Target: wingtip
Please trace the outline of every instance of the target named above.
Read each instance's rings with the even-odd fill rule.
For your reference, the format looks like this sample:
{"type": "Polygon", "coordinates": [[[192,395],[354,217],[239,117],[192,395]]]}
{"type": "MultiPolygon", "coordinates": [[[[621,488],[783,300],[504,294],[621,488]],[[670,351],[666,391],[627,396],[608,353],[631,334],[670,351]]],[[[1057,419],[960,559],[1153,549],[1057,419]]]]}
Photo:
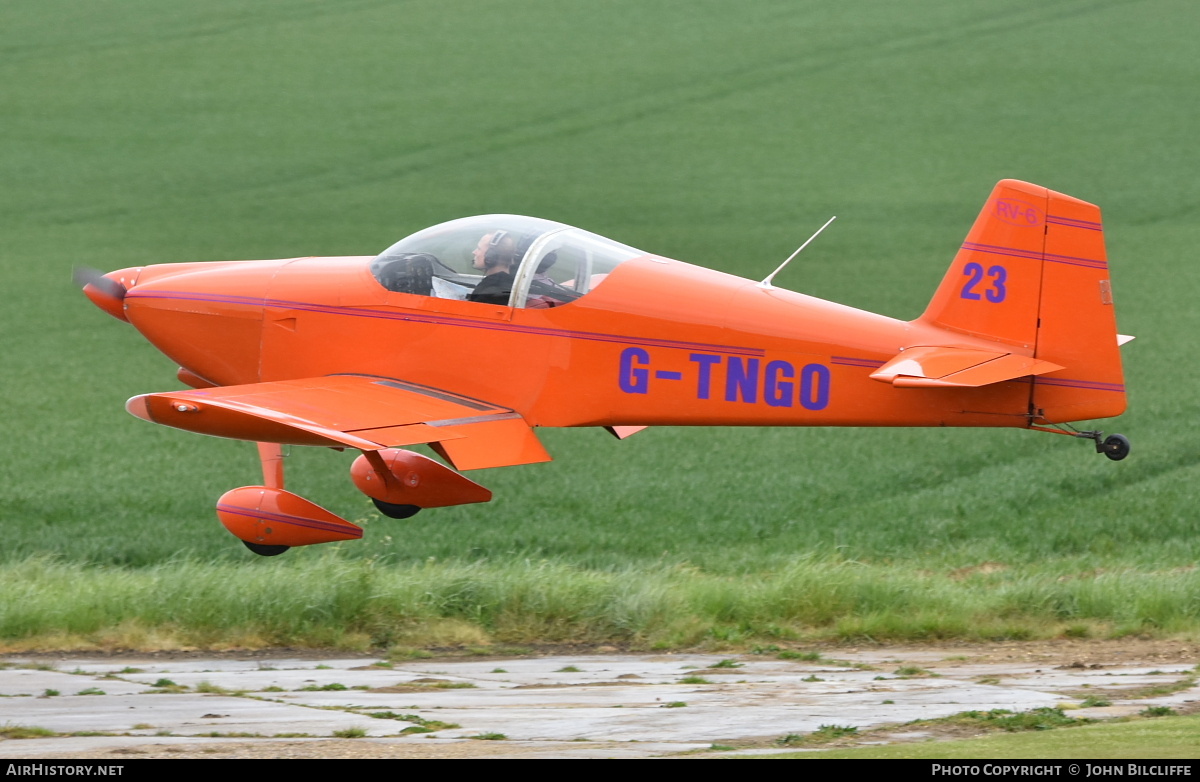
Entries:
{"type": "Polygon", "coordinates": [[[140,395],[131,398],[127,401],[125,407],[126,411],[133,415],[142,419],[153,423],[154,421],[149,412],[147,401],[147,395],[140,395]]]}

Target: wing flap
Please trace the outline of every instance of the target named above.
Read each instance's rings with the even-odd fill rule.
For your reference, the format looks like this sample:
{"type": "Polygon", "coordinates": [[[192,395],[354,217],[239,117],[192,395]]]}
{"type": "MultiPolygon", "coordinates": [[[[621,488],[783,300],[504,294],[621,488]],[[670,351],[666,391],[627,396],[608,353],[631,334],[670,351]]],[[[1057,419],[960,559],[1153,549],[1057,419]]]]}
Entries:
{"type": "Polygon", "coordinates": [[[144,395],[128,400],[127,410],[145,420],[197,433],[249,441],[318,446],[351,447],[366,451],[423,443],[439,444],[438,450],[460,470],[547,461],[551,460],[524,419],[509,408],[403,381],[350,375],[324,377],[144,395]]]}
{"type": "Polygon", "coordinates": [[[514,413],[509,417],[495,416],[485,420],[458,423],[434,427],[453,435],[431,443],[432,447],[458,469],[467,470],[488,467],[544,462],[552,460],[532,430],[519,415],[514,413]]]}

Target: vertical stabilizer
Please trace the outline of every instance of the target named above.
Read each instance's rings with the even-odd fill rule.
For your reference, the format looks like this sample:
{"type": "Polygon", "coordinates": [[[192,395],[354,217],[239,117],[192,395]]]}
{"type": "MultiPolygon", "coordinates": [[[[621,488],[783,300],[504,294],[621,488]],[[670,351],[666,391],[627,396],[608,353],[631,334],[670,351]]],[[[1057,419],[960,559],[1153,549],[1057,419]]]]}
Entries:
{"type": "Polygon", "coordinates": [[[1043,256],[1045,247],[1045,218],[1049,191],[1045,188],[1014,180],[1004,180],[997,185],[980,213],[928,307],[919,320],[945,329],[1005,343],[1017,349],[1034,349],[1037,341],[1037,318],[1042,285],[1043,256]]]}
{"type": "Polygon", "coordinates": [[[995,187],[920,321],[952,332],[995,341],[1015,354],[1061,365],[1063,369],[1024,380],[1031,383],[1030,412],[1033,425],[1118,416],[1125,408],[1124,384],[1099,207],[1062,194],[1018,180],[1004,180],[995,187]]]}

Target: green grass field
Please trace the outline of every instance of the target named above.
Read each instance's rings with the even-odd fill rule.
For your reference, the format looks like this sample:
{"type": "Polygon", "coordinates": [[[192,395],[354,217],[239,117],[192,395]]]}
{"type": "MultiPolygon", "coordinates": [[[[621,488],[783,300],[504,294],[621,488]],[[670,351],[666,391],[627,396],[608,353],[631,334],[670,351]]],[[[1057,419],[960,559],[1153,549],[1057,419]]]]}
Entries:
{"type": "MultiPolygon", "coordinates": [[[[1200,745],[1196,735],[1200,717],[1192,716],[1122,722],[1117,721],[1048,732],[1005,733],[961,740],[913,743],[758,756],[765,759],[906,759],[949,760],[979,758],[1068,760],[1073,759],[1177,759],[1194,761],[1200,745]]],[[[1084,768],[1081,773],[1086,777],[1091,769],[1084,768]]]]}
{"type": "Polygon", "coordinates": [[[264,0],[258,3],[16,0],[0,6],[0,269],[4,271],[0,544],[0,644],[61,636],[79,644],[114,637],[217,643],[223,635],[272,643],[346,644],[555,639],[668,645],[798,638],[967,638],[1200,633],[1200,450],[1196,438],[1200,275],[1191,257],[1200,241],[1200,104],[1195,99],[1200,12],[1188,1],[1017,0],[985,9],[953,0],[749,3],[611,0],[602,3],[264,0]],[[173,366],[129,328],[94,309],[69,282],[72,265],[109,269],[159,262],[375,253],[422,226],[464,215],[502,211],[558,219],[660,254],[761,279],[833,213],[840,218],[776,283],[902,319],[920,314],[995,181],[1023,178],[1102,205],[1121,331],[1140,337],[1124,349],[1131,411],[1099,426],[1131,437],[1133,456],[1112,464],[1085,443],[1023,430],[653,429],[622,443],[593,430],[544,432],[554,463],[471,474],[496,492],[492,504],[425,512],[406,522],[381,519],[347,479],[351,454],[295,449],[288,487],[368,528],[364,541],[259,560],[219,527],[212,508],[222,491],[259,480],[254,447],[151,426],[122,411],[128,396],[177,388],[173,366]]]}

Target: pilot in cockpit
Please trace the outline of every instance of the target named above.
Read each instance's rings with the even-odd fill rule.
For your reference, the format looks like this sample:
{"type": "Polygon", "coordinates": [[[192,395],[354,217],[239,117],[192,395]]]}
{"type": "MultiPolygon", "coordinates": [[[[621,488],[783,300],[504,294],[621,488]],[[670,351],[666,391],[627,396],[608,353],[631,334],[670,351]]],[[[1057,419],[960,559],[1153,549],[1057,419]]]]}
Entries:
{"type": "Polygon", "coordinates": [[[514,280],[512,268],[516,259],[517,240],[507,231],[499,230],[484,235],[472,252],[474,269],[484,271],[484,277],[466,297],[467,301],[504,305],[508,304],[514,280]]]}

